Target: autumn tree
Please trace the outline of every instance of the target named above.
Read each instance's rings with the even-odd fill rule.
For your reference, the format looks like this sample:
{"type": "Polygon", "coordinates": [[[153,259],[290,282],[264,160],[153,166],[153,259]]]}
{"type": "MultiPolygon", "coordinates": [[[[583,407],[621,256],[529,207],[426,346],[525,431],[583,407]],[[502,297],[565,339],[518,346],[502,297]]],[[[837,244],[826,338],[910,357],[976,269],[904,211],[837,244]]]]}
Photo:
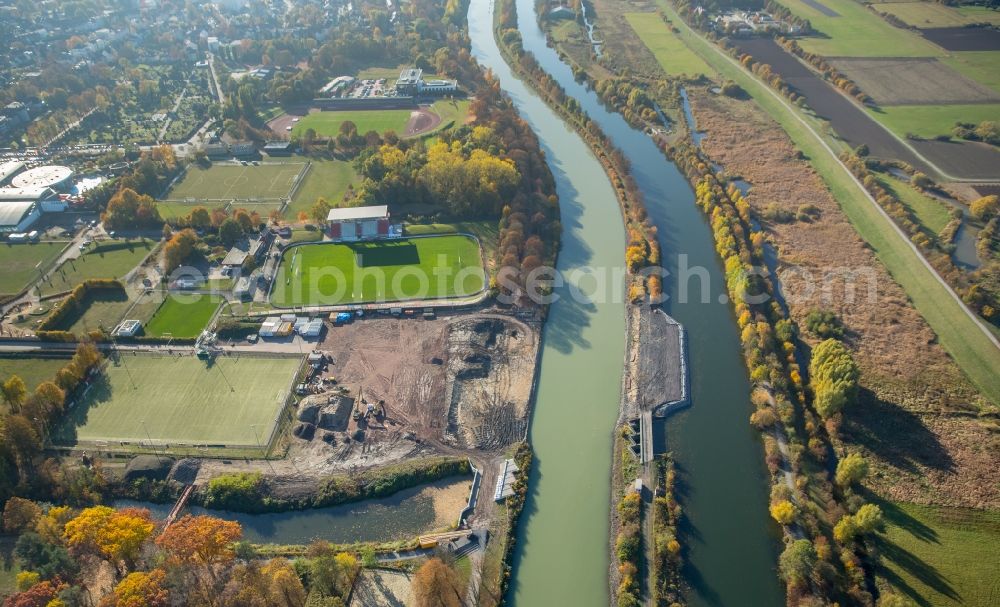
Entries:
{"type": "Polygon", "coordinates": [[[232,560],[234,556],[231,545],[242,537],[242,530],[239,523],[220,519],[209,516],[198,516],[186,515],[175,522],[156,538],[156,544],[162,548],[171,556],[183,562],[200,563],[208,565],[232,560]]]}
{"type": "Polygon", "coordinates": [[[977,219],[981,221],[987,221],[1000,214],[1000,196],[996,195],[990,195],[979,198],[970,204],[970,213],[977,219]]]}
{"type": "Polygon", "coordinates": [[[185,262],[193,252],[199,240],[196,233],[190,229],[185,229],[175,233],[168,242],[164,245],[163,254],[163,261],[166,274],[172,272],[185,262]]]}
{"type": "Polygon", "coordinates": [[[102,221],[107,229],[114,230],[151,227],[158,226],[163,223],[155,202],[152,197],[138,193],[134,189],[126,187],[118,191],[109,201],[106,209],[102,216],[102,221]]]}
{"type": "Polygon", "coordinates": [[[161,569],[154,569],[149,572],[134,572],[127,575],[114,589],[114,607],[166,607],[170,604],[169,593],[165,586],[165,572],[161,569]]]}
{"type": "Polygon", "coordinates": [[[332,207],[326,199],[321,197],[316,200],[311,209],[311,216],[316,222],[321,224],[327,221],[328,215],[332,207]]]}
{"type": "Polygon", "coordinates": [[[30,500],[14,496],[7,501],[4,507],[2,520],[2,524],[4,532],[12,534],[17,534],[28,528],[32,528],[42,516],[42,510],[40,506],[34,502],[30,500]]]}
{"type": "Polygon", "coordinates": [[[106,506],[98,506],[84,509],[80,514],[65,525],[64,536],[69,547],[82,551],[93,550],[115,562],[123,561],[128,566],[137,559],[142,546],[151,535],[155,527],[147,509],[133,508],[125,508],[118,511],[106,506]]]}
{"type": "Polygon", "coordinates": [[[842,487],[847,487],[857,483],[864,479],[868,472],[868,464],[864,457],[858,453],[850,453],[839,461],[836,470],[835,479],[838,485],[842,487]]]}
{"type": "Polygon", "coordinates": [[[412,588],[418,607],[460,607],[463,603],[464,589],[458,574],[439,558],[431,558],[413,575],[412,588]]]}
{"type": "Polygon", "coordinates": [[[17,375],[11,375],[0,387],[4,399],[11,411],[17,413],[22,405],[27,394],[27,388],[24,381],[17,375]]]}
{"type": "Polygon", "coordinates": [[[196,206],[189,214],[187,218],[187,222],[192,228],[201,229],[207,228],[211,226],[211,217],[208,209],[202,206],[196,206]]]}
{"type": "Polygon", "coordinates": [[[770,506],[770,514],[775,521],[782,525],[788,525],[793,522],[796,514],[796,508],[789,500],[782,500],[775,503],[770,506]]]}
{"type": "Polygon", "coordinates": [[[848,401],[854,398],[858,388],[859,370],[852,356],[843,343],[835,339],[827,339],[813,349],[810,365],[810,373],[815,394],[815,406],[818,413],[826,419],[841,411],[848,401]]]}

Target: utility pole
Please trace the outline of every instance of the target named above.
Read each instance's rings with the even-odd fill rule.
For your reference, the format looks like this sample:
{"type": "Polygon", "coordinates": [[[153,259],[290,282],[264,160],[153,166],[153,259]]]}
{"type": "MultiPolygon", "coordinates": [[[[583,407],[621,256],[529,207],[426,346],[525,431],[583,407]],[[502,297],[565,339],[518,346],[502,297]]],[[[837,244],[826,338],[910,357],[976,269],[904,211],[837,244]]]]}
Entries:
{"type": "Polygon", "coordinates": [[[222,370],[221,365],[217,359],[215,365],[218,370],[219,370],[220,374],[223,378],[229,387],[232,393],[236,391],[233,386],[228,379],[222,370]]]}
{"type": "Polygon", "coordinates": [[[261,443],[257,429],[257,424],[251,424],[250,426],[254,433],[256,441],[258,448],[262,451],[262,456],[267,462],[272,473],[276,474],[272,464],[269,458],[267,458],[267,454],[263,452],[263,448],[261,443]]]}
{"type": "Polygon", "coordinates": [[[154,451],[158,458],[166,456],[161,456],[155,445],[152,440],[147,427],[144,420],[140,421],[148,440],[151,447],[154,451]]]}

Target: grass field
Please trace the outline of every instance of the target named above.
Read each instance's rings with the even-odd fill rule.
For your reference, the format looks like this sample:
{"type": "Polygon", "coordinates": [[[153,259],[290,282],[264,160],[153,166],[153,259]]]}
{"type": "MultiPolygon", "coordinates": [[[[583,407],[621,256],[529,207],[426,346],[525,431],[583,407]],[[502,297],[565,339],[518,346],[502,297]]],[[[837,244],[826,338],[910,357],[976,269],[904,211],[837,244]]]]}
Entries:
{"type": "Polygon", "coordinates": [[[48,281],[41,284],[42,295],[69,291],[85,280],[99,278],[121,278],[136,267],[153,250],[154,242],[146,239],[140,241],[116,242],[108,244],[92,245],[76,260],[68,260],[50,274],[48,281]]]}
{"type": "Polygon", "coordinates": [[[222,302],[222,298],[205,295],[169,295],[163,302],[144,329],[147,336],[161,337],[168,333],[175,338],[195,338],[201,333],[222,302]]]}
{"type": "Polygon", "coordinates": [[[302,118],[294,127],[292,133],[292,137],[301,137],[307,129],[313,129],[320,138],[337,137],[341,124],[347,121],[352,121],[356,125],[358,133],[363,134],[372,130],[381,133],[390,129],[402,135],[412,112],[406,108],[398,110],[363,110],[314,112],[302,118]]]}
{"type": "Polygon", "coordinates": [[[779,0],[780,4],[784,5],[796,15],[809,20],[815,30],[822,33],[825,37],[805,37],[798,41],[804,50],[829,57],[853,57],[857,56],[878,57],[889,55],[900,57],[939,56],[945,54],[940,48],[913,32],[894,27],[859,3],[852,0],[817,0],[840,15],[836,17],[827,16],[800,0],[779,0]]]}
{"type": "Polygon", "coordinates": [[[347,161],[337,160],[314,160],[309,172],[302,183],[285,212],[285,217],[294,221],[299,212],[310,213],[311,208],[318,198],[322,197],[332,204],[341,202],[348,186],[357,183],[358,177],[351,163],[347,161]]]}
{"type": "Polygon", "coordinates": [[[649,13],[625,13],[624,16],[643,43],[654,55],[657,61],[667,74],[674,76],[685,74],[694,76],[700,74],[711,76],[715,73],[702,59],[688,48],[668,27],[657,15],[649,13]]]}
{"type": "Polygon", "coordinates": [[[875,110],[867,108],[868,112],[878,121],[898,136],[903,137],[910,133],[926,138],[932,138],[938,135],[950,134],[956,122],[978,123],[988,120],[1000,120],[1000,104],[974,105],[933,105],[929,106],[917,105],[885,106],[875,110]]]}
{"type": "Polygon", "coordinates": [[[934,235],[938,234],[951,220],[950,208],[947,204],[925,194],[921,192],[909,184],[897,178],[884,174],[877,177],[879,182],[893,195],[897,198],[913,212],[920,224],[934,235]]]}
{"type": "Polygon", "coordinates": [[[478,244],[471,238],[455,235],[389,241],[343,244],[311,244],[288,249],[282,258],[270,297],[271,304],[284,307],[304,305],[334,305],[369,302],[470,296],[484,289],[485,281],[478,244]]]}
{"type": "Polygon", "coordinates": [[[1000,92],[1000,51],[965,51],[963,52],[955,52],[939,60],[965,76],[995,90],[1000,92]]]}
{"type": "Polygon", "coordinates": [[[289,163],[266,163],[261,165],[215,164],[205,169],[192,165],[180,182],[175,185],[167,195],[167,199],[174,200],[194,199],[204,201],[226,201],[234,199],[276,199],[287,197],[297,176],[304,168],[303,164],[289,163]]]}
{"type": "Polygon", "coordinates": [[[879,259],[911,299],[914,305],[935,332],[941,344],[985,397],[995,404],[1000,404],[1000,351],[961,305],[924,265],[907,240],[896,232],[890,220],[884,217],[868,199],[846,170],[822,144],[814,127],[809,127],[802,115],[757,79],[751,76],[683,22],[666,0],[656,0],[658,4],[681,30],[681,39],[713,66],[722,76],[733,80],[748,92],[756,101],[785,131],[811,162],[845,212],[858,234],[872,247],[879,259]]]}
{"type": "Polygon", "coordinates": [[[159,445],[199,444],[253,447],[257,443],[254,426],[262,443],[268,440],[300,362],[298,358],[243,358],[219,357],[212,363],[190,356],[153,356],[124,354],[121,361],[108,363],[105,374],[89,389],[84,400],[69,412],[63,425],[57,429],[53,439],[58,444],[99,441],[139,443],[151,439],[159,445]]]}
{"type": "Polygon", "coordinates": [[[879,12],[890,14],[898,18],[908,25],[919,28],[961,27],[976,23],[983,23],[1000,24],[1000,11],[988,9],[982,6],[970,6],[954,8],[931,1],[922,2],[898,2],[878,4],[879,12]]]}
{"type": "Polygon", "coordinates": [[[455,222],[449,223],[414,224],[405,224],[405,234],[414,236],[438,234],[443,235],[447,234],[464,233],[473,234],[479,239],[488,259],[492,258],[499,244],[499,226],[497,220],[490,220],[455,222]]]}
{"type": "Polygon", "coordinates": [[[66,242],[44,242],[33,244],[0,244],[0,266],[3,270],[0,274],[0,295],[12,295],[18,293],[39,276],[38,266],[43,271],[53,263],[67,244],[66,242]]]}
{"type": "Polygon", "coordinates": [[[438,128],[430,132],[436,132],[448,128],[451,123],[455,126],[459,126],[464,123],[469,114],[469,109],[472,101],[465,99],[447,100],[443,99],[434,102],[430,108],[441,117],[441,122],[438,128]]]}
{"type": "Polygon", "coordinates": [[[69,358],[26,358],[0,357],[0,382],[6,381],[11,375],[17,375],[24,381],[29,391],[33,391],[37,385],[45,381],[50,381],[54,380],[56,373],[69,362],[69,358]]]}
{"type": "Polygon", "coordinates": [[[990,607],[1000,604],[1000,579],[997,575],[998,565],[997,548],[1000,544],[1000,512],[925,506],[903,503],[881,503],[887,523],[886,533],[878,542],[881,564],[877,576],[880,587],[891,586],[896,593],[907,596],[919,605],[937,607],[990,607]]]}

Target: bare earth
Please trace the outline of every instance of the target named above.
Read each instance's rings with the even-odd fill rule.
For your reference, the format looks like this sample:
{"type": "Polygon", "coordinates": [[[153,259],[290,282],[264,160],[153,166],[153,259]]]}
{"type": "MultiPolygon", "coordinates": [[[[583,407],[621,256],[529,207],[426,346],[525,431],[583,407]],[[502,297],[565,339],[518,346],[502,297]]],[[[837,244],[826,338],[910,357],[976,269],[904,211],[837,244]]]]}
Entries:
{"type": "Polygon", "coordinates": [[[411,587],[410,574],[378,569],[365,569],[356,583],[351,602],[351,607],[401,607],[415,605],[415,599],[411,587]]]}
{"type": "Polygon", "coordinates": [[[692,87],[689,92],[699,127],[709,133],[704,142],[705,150],[731,174],[741,176],[753,185],[747,200],[758,212],[773,201],[793,212],[802,204],[815,204],[822,212],[818,221],[768,225],[768,237],[778,251],[782,289],[788,296],[792,317],[802,326],[805,315],[813,308],[831,309],[842,318],[848,330],[849,343],[862,370],[862,395],[847,413],[842,433],[848,448],[864,451],[874,463],[869,483],[877,492],[892,499],[982,508],[1000,508],[1000,438],[971,413],[978,409],[975,391],[937,342],[934,334],[872,252],[858,236],[823,183],[806,161],[795,158],[795,149],[780,127],[749,103],[711,95],[706,89],[692,87]],[[834,281],[828,302],[824,301],[822,288],[807,296],[803,270],[819,281],[826,272],[844,270],[870,272],[875,279],[871,300],[868,296],[868,280],[860,280],[853,304],[839,279],[834,281]]]}

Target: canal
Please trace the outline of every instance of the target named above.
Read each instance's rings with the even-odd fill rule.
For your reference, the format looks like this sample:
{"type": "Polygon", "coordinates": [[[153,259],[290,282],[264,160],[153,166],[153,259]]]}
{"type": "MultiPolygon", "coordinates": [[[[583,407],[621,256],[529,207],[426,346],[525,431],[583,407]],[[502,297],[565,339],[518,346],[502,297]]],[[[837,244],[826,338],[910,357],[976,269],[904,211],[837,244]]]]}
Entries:
{"type": "MultiPolygon", "coordinates": [[[[749,382],[741,355],[737,327],[725,294],[725,283],[708,224],[694,204],[693,192],[683,177],[644,134],[628,126],[618,114],[607,111],[593,92],[574,80],[571,70],[548,46],[534,16],[534,0],[517,0],[519,27],[525,47],[604,130],[629,159],[652,221],[658,227],[665,267],[672,275],[663,284],[670,299],[665,308],[687,328],[693,406],[666,421],[658,438],[674,455],[681,475],[680,492],[684,513],[685,575],[690,605],[782,605],[785,597],[774,570],[781,537],[767,515],[769,481],[758,434],[749,426],[749,382]]],[[[607,604],[609,484],[611,434],[616,415],[622,367],[624,322],[622,304],[583,305],[562,300],[552,306],[547,324],[531,436],[538,459],[515,557],[511,599],[516,606],[607,604]]],[[[521,113],[538,134],[557,180],[564,230],[559,270],[588,265],[604,269],[622,266],[624,253],[621,218],[611,187],[585,143],[511,73],[492,38],[492,0],[472,0],[468,21],[474,56],[497,75],[521,113]]]]}

